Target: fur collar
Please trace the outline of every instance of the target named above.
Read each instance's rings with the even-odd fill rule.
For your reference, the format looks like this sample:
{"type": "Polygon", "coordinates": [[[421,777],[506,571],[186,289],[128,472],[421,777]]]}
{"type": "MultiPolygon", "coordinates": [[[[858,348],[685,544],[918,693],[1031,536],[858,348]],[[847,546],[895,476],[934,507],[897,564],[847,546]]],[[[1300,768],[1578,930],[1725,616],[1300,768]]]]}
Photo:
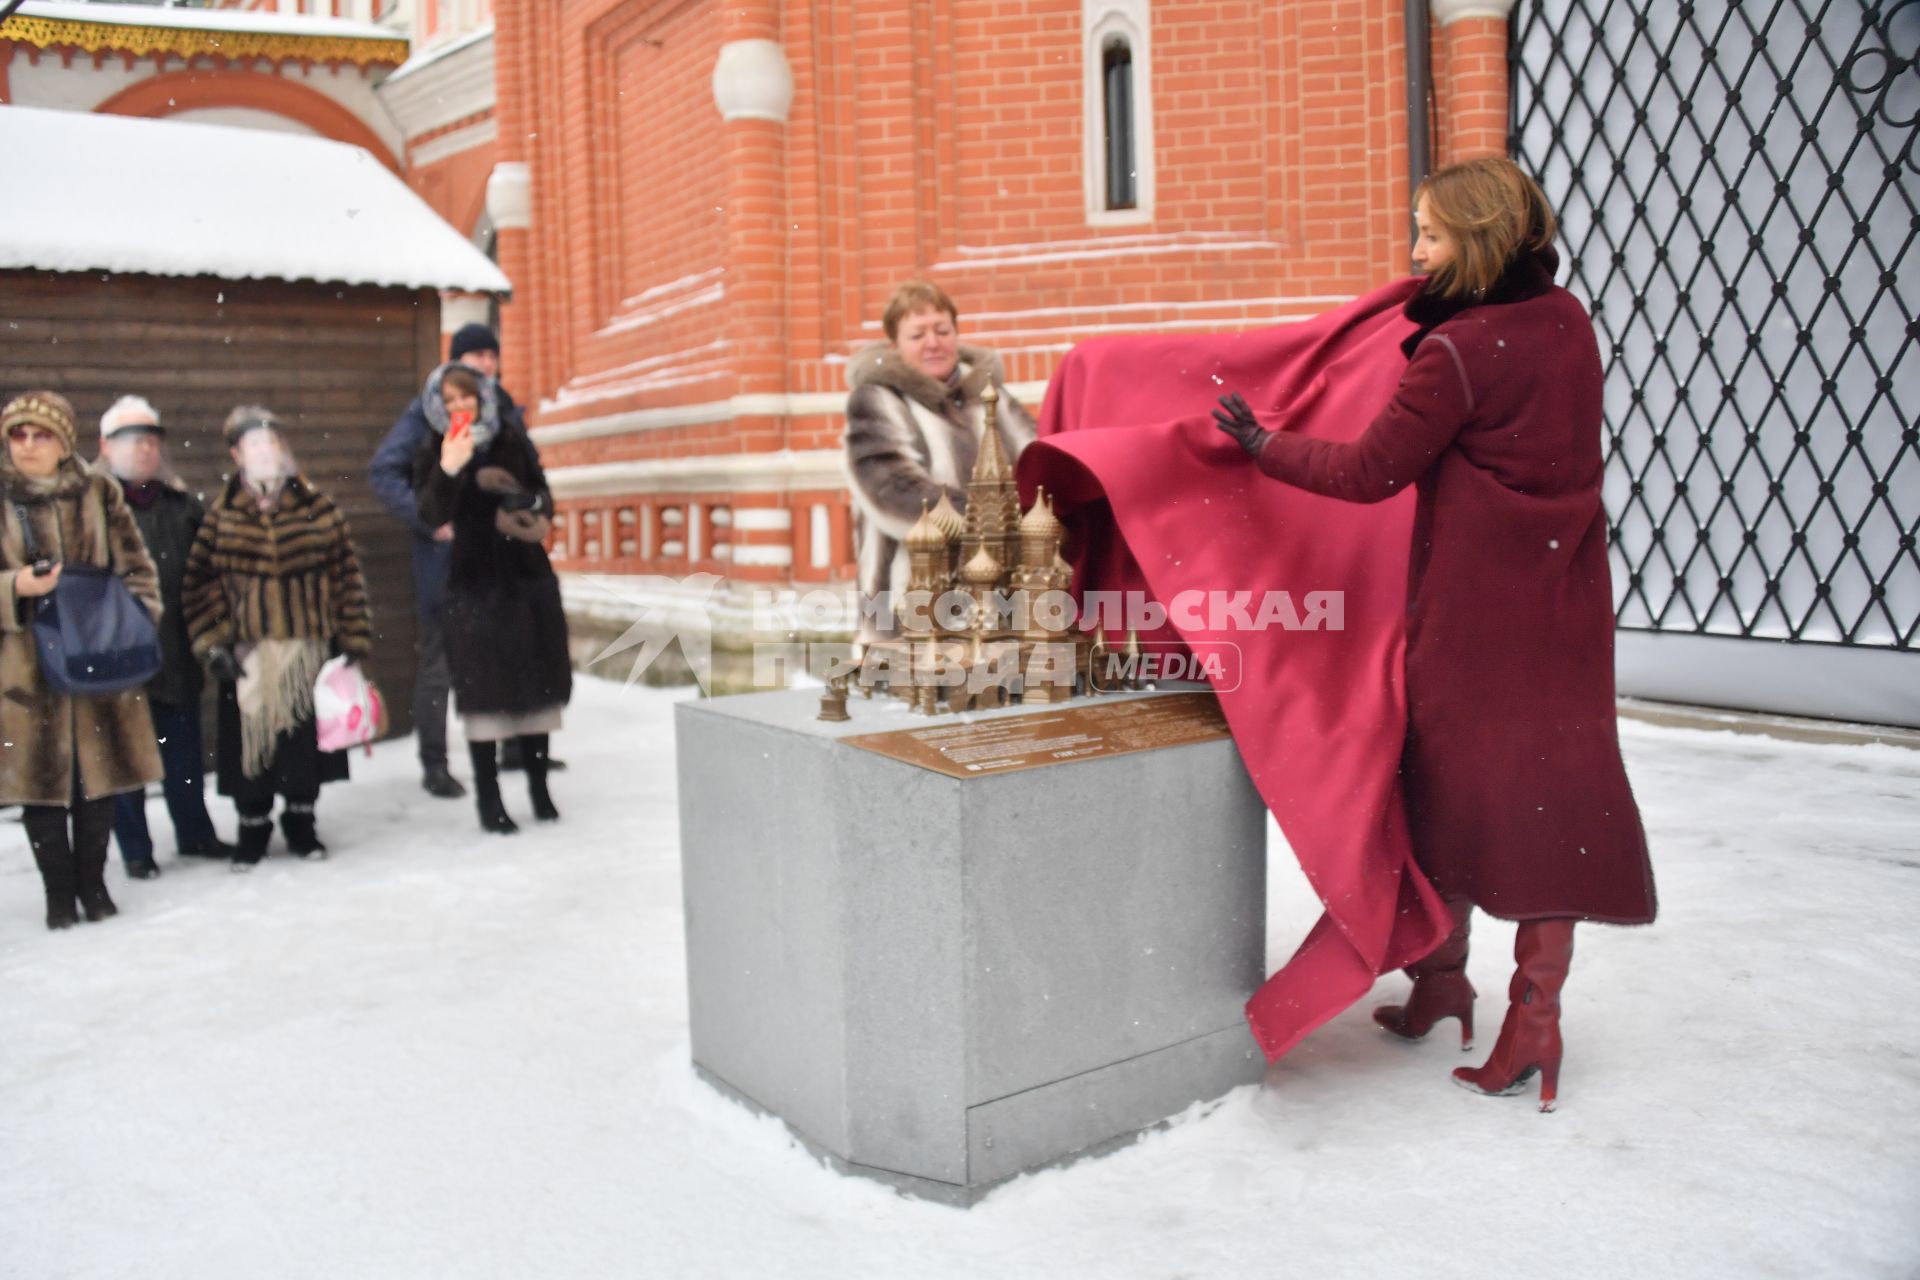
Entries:
{"type": "Polygon", "coordinates": [[[850,360],[847,377],[850,389],[868,385],[879,385],[907,397],[933,412],[944,414],[957,404],[975,403],[986,386],[1003,382],[1002,367],[998,355],[989,349],[960,344],[959,349],[959,378],[952,384],[939,382],[907,364],[893,344],[881,342],[860,350],[850,360]]]}
{"type": "MultiPolygon", "coordinates": [[[[257,517],[272,514],[262,512],[251,491],[247,489],[242,474],[229,475],[215,508],[226,509],[257,517]]],[[[295,511],[312,505],[318,492],[299,474],[287,478],[279,500],[273,511],[295,511]]]]}
{"type": "Polygon", "coordinates": [[[1410,358],[1421,341],[1438,326],[1475,306],[1512,304],[1543,296],[1554,287],[1553,280],[1559,261],[1557,253],[1550,245],[1535,253],[1512,261],[1482,298],[1441,298],[1421,289],[1404,305],[1403,313],[1421,327],[1402,343],[1402,350],[1410,358]]]}
{"type": "Polygon", "coordinates": [[[87,464],[71,455],[61,461],[50,486],[35,485],[12,466],[10,459],[0,461],[0,493],[7,502],[35,504],[76,495],[87,489],[93,482],[94,474],[87,464]]]}

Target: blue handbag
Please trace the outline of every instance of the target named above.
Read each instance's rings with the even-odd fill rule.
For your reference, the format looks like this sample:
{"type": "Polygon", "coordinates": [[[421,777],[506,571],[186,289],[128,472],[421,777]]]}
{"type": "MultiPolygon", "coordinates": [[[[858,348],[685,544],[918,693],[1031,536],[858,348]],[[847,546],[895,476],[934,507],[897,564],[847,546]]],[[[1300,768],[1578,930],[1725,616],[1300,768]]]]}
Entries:
{"type": "MultiPolygon", "coordinates": [[[[50,594],[36,598],[31,627],[43,680],[50,692],[62,696],[96,696],[117,693],[144,685],[160,672],[163,660],[159,634],[152,617],[113,570],[75,562],[62,566],[60,579],[50,594]]],[[[29,561],[40,559],[26,509],[14,504],[29,561]]]]}

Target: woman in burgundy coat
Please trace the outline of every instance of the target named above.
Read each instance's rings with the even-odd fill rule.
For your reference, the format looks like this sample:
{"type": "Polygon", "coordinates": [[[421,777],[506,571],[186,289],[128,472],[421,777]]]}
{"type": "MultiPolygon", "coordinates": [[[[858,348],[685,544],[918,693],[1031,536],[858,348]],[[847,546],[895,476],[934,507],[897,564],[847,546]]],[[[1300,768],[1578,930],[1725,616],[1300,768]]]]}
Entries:
{"type": "Polygon", "coordinates": [[[1414,857],[1453,909],[1456,930],[1438,950],[1408,970],[1415,983],[1407,1004],[1377,1009],[1375,1020],[1395,1034],[1419,1039],[1441,1018],[1458,1017],[1470,1048],[1474,992],[1465,976],[1471,907],[1519,923],[1509,1009],[1487,1065],[1453,1072],[1457,1083],[1490,1094],[1516,1093],[1538,1071],[1542,1110],[1552,1110],[1561,1055],[1559,995],[1570,965],[1575,921],[1649,924],[1657,909],[1645,838],[1619,753],[1614,701],[1613,612],[1602,496],[1602,368],[1590,319],[1576,298],[1553,284],[1555,218],[1538,186],[1509,160],[1493,157],[1442,168],[1419,188],[1415,264],[1429,279],[1405,310],[1420,327],[1403,345],[1410,359],[1391,404],[1358,440],[1341,444],[1262,429],[1238,394],[1224,397],[1216,418],[1269,477],[1348,502],[1377,502],[1416,487],[1405,657],[1408,727],[1402,770],[1414,857]]]}

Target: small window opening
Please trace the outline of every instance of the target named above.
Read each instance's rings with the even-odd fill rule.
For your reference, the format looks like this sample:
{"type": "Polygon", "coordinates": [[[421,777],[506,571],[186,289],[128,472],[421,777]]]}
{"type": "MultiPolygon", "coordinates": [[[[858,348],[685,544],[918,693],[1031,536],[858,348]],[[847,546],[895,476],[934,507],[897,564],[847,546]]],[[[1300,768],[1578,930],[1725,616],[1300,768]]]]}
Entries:
{"type": "Polygon", "coordinates": [[[1125,40],[1113,40],[1103,48],[1103,69],[1106,170],[1106,209],[1111,210],[1130,210],[1138,207],[1135,162],[1135,135],[1133,110],[1132,49],[1125,40]]]}

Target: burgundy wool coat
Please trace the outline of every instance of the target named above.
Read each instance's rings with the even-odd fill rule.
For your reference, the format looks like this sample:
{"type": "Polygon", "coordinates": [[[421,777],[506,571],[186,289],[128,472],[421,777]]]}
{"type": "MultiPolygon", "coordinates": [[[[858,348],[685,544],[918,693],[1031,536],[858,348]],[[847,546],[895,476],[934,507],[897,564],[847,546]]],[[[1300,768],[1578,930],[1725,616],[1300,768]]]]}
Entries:
{"type": "Polygon", "coordinates": [[[1264,474],[1311,491],[1348,501],[1375,502],[1417,488],[1407,604],[1406,676],[1408,727],[1402,769],[1413,856],[1438,889],[1508,921],[1564,917],[1628,924],[1654,920],[1656,899],[1646,841],[1618,748],[1613,657],[1614,616],[1602,502],[1602,368],[1590,319],[1576,298],[1551,283],[1555,261],[1550,252],[1512,267],[1482,303],[1461,307],[1416,294],[1406,313],[1423,327],[1406,344],[1411,356],[1393,400],[1360,438],[1346,444],[1270,432],[1256,461],[1264,474]]]}

